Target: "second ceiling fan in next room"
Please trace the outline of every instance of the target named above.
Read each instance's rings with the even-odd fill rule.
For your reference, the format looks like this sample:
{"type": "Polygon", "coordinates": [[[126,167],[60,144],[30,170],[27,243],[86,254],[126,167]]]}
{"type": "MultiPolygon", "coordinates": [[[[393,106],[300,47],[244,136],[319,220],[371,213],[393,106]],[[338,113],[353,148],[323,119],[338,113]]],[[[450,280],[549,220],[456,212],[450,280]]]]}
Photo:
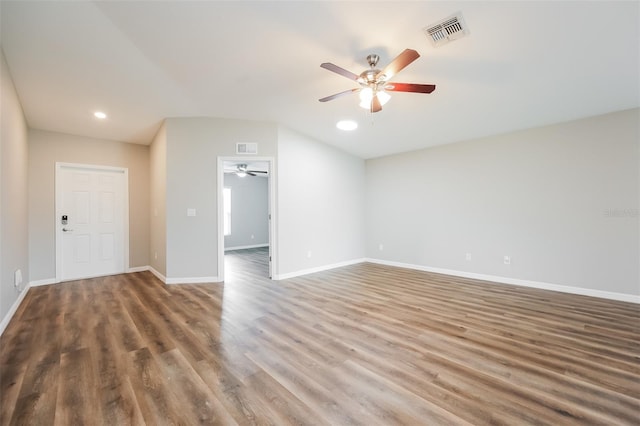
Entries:
{"type": "Polygon", "coordinates": [[[248,169],[248,164],[238,164],[233,168],[229,169],[225,169],[224,173],[235,174],[240,177],[244,177],[248,175],[251,176],[258,176],[258,174],[268,174],[268,171],[256,170],[252,170],[248,169]]]}
{"type": "Polygon", "coordinates": [[[415,50],[410,49],[406,49],[400,54],[393,61],[382,70],[376,69],[377,64],[379,60],[379,56],[375,54],[368,55],[367,59],[370,69],[364,71],[358,75],[336,65],[331,63],[321,63],[321,67],[348,78],[358,83],[360,87],[348,90],[329,96],[319,99],[320,102],[325,102],[352,93],[360,92],[361,106],[368,109],[373,113],[378,112],[382,110],[382,106],[390,97],[387,92],[404,92],[423,93],[427,94],[433,92],[437,86],[431,84],[397,83],[390,81],[396,74],[414,61],[420,56],[415,50]]]}

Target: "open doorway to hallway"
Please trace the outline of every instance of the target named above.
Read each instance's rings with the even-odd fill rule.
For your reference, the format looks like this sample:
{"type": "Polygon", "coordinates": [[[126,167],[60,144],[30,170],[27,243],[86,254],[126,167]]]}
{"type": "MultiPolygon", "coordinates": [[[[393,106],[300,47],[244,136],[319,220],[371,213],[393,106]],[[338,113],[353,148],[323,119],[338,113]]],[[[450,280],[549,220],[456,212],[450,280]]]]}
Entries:
{"type": "Polygon", "coordinates": [[[238,158],[222,160],[223,175],[222,186],[222,208],[224,264],[224,280],[227,281],[257,276],[264,278],[271,276],[270,264],[272,244],[271,245],[270,200],[271,162],[265,160],[238,158]]]}
{"type": "Polygon", "coordinates": [[[269,277],[269,267],[268,263],[269,251],[268,247],[253,248],[225,251],[225,281],[237,281],[257,277],[262,278],[269,277]]]}

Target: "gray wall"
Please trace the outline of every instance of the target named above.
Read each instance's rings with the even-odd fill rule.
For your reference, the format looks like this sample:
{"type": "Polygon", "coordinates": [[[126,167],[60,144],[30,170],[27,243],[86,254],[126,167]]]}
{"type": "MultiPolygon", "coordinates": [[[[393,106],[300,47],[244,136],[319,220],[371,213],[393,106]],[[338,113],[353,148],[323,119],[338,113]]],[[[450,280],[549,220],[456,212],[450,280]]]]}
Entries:
{"type": "Polygon", "coordinates": [[[166,192],[167,178],[166,174],[167,158],[166,124],[163,124],[156,135],[150,147],[149,155],[150,167],[149,193],[150,195],[150,218],[149,222],[150,238],[149,252],[150,266],[157,272],[166,277],[166,192]]]}
{"type": "Polygon", "coordinates": [[[633,295],[640,294],[639,253],[639,109],[634,109],[562,124],[527,130],[366,161],[367,215],[367,257],[402,263],[633,295]],[[511,266],[503,263],[503,255],[512,256],[511,266]],[[471,253],[471,261],[464,260],[466,253],[471,253]]]}
{"type": "Polygon", "coordinates": [[[240,177],[233,173],[224,175],[224,186],[231,188],[232,195],[231,204],[231,235],[225,236],[225,249],[258,245],[268,245],[269,241],[268,202],[268,179],[263,177],[254,177],[250,176],[240,177]]]}
{"type": "MultiPolygon", "coordinates": [[[[165,120],[166,134],[166,279],[197,278],[217,278],[217,157],[222,156],[235,156],[235,143],[240,142],[256,142],[260,145],[258,155],[276,158],[276,174],[278,216],[276,227],[278,246],[276,271],[278,276],[339,263],[362,259],[364,254],[364,161],[341,151],[274,124],[250,121],[209,118],[173,118],[165,120]],[[187,217],[187,209],[196,209],[196,216],[187,217]]],[[[162,161],[152,159],[152,170],[157,166],[162,161]]]]}
{"type": "Polygon", "coordinates": [[[3,53],[0,48],[1,65],[0,72],[0,113],[1,117],[0,150],[0,321],[5,317],[20,294],[14,288],[14,271],[21,269],[23,276],[22,290],[30,280],[29,271],[28,248],[28,224],[27,220],[28,202],[27,194],[28,156],[27,124],[3,53]]]}
{"type": "Polygon", "coordinates": [[[260,156],[275,156],[278,132],[275,124],[243,120],[236,120],[209,118],[172,118],[166,120],[166,207],[166,224],[167,228],[166,241],[166,275],[167,279],[218,277],[217,262],[218,251],[217,240],[217,156],[235,156],[236,142],[257,142],[260,156]],[[196,209],[196,217],[188,217],[186,213],[189,208],[196,209]]]}
{"type": "Polygon", "coordinates": [[[55,162],[78,163],[128,168],[129,178],[129,267],[143,267],[149,265],[149,146],[95,139],[39,130],[29,130],[29,256],[32,281],[55,279],[55,162]]]}
{"type": "Polygon", "coordinates": [[[278,141],[277,193],[278,213],[278,275],[289,274],[333,264],[357,260],[364,257],[364,188],[364,160],[280,126],[278,141]]]}

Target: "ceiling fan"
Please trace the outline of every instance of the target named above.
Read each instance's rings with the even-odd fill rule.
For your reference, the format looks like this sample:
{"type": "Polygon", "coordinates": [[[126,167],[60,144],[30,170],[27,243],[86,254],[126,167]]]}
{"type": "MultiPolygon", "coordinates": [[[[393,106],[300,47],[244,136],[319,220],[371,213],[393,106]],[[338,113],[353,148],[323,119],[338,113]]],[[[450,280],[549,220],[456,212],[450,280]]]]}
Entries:
{"type": "Polygon", "coordinates": [[[345,91],[319,99],[320,102],[325,102],[352,93],[360,92],[361,106],[369,109],[371,113],[382,111],[382,105],[388,101],[390,97],[387,92],[401,92],[430,93],[434,91],[437,86],[430,84],[398,83],[391,83],[390,79],[420,56],[415,50],[410,49],[406,49],[400,54],[393,61],[382,70],[376,69],[377,64],[379,60],[379,56],[375,54],[371,54],[366,57],[370,68],[357,75],[334,64],[330,63],[321,63],[321,67],[355,81],[360,85],[360,87],[345,91]]]}
{"type": "Polygon", "coordinates": [[[224,173],[231,173],[235,174],[239,177],[244,177],[247,175],[253,176],[257,176],[259,174],[268,174],[268,172],[267,171],[255,170],[249,170],[247,164],[237,164],[235,168],[236,169],[233,169],[225,170],[224,173]]]}

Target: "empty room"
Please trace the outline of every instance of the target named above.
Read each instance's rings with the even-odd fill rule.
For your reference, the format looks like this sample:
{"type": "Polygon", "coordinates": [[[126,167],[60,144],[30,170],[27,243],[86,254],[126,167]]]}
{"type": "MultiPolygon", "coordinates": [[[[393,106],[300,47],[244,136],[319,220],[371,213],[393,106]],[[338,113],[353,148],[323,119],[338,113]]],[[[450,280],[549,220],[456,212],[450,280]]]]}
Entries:
{"type": "Polygon", "coordinates": [[[640,2],[632,1],[0,1],[0,425],[640,425],[640,2]]]}

